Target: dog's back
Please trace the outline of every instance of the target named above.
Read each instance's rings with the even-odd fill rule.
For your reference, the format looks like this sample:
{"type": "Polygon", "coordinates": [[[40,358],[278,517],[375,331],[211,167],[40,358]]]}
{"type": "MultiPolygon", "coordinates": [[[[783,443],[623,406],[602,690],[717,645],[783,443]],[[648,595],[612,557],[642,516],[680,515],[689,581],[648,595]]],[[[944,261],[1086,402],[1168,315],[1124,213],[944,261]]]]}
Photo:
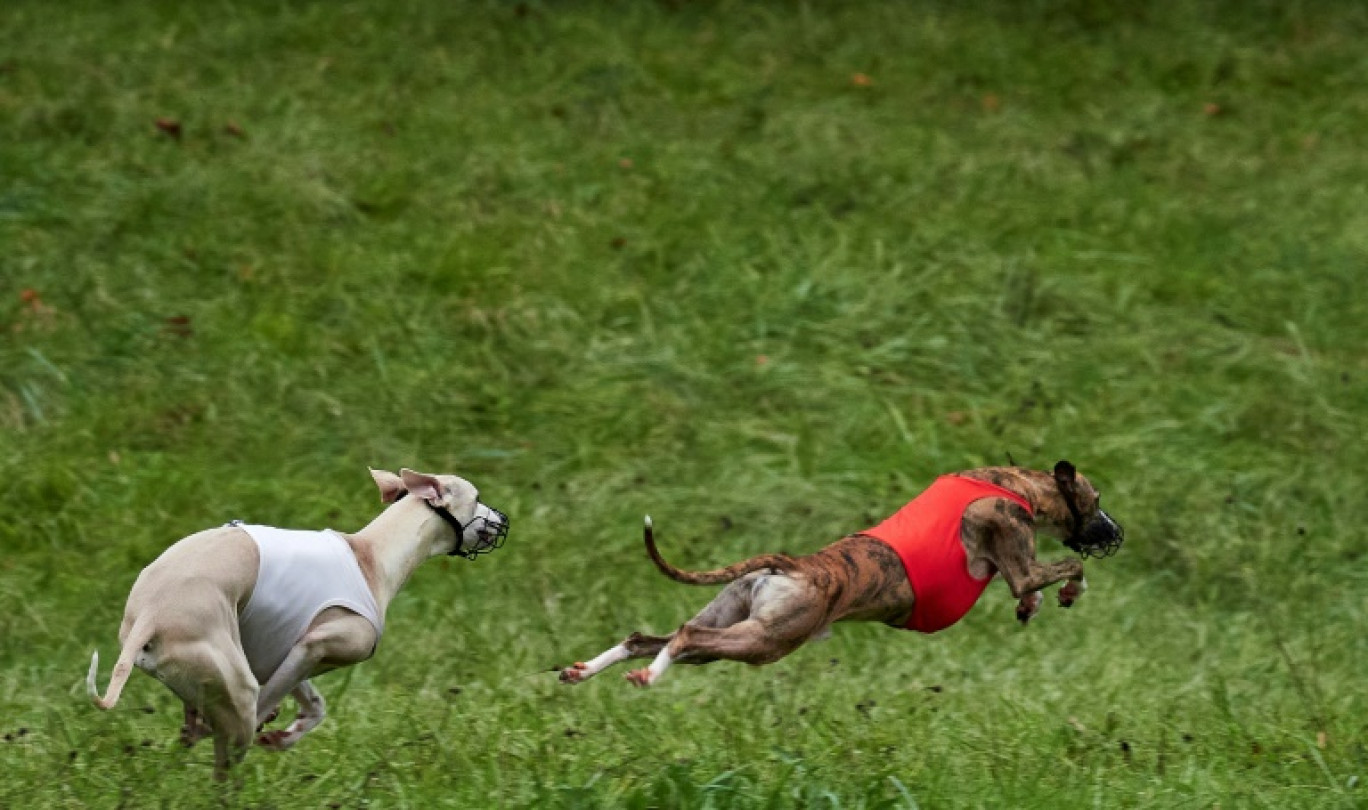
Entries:
{"type": "Polygon", "coordinates": [[[209,586],[231,601],[240,613],[250,597],[259,566],[259,558],[256,545],[245,531],[235,526],[223,526],[190,535],[169,547],[140,573],[130,593],[125,610],[125,622],[151,608],[174,606],[194,591],[209,586]]]}

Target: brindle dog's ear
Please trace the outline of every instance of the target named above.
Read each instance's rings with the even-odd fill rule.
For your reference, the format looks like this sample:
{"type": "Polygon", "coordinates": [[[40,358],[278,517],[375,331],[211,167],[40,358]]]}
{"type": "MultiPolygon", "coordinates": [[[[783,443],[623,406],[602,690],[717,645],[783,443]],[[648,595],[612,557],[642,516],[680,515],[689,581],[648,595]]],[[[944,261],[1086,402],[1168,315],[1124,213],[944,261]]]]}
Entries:
{"type": "Polygon", "coordinates": [[[1072,489],[1076,481],[1076,468],[1068,460],[1060,460],[1055,466],[1053,472],[1054,479],[1061,488],[1067,487],[1072,489]]]}

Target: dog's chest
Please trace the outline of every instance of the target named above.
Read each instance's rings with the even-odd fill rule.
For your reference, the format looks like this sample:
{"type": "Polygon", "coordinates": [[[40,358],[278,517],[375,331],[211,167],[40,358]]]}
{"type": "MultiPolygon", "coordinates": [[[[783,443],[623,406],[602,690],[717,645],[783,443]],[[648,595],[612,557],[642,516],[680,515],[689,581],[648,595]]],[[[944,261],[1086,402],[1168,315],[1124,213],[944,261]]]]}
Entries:
{"type": "Polygon", "coordinates": [[[244,652],[255,675],[262,682],[268,679],[318,614],[329,607],[343,607],[368,619],[380,634],[383,628],[382,616],[349,545],[336,532],[284,530],[271,527],[242,525],[258,546],[260,561],[256,582],[246,606],[239,615],[239,628],[244,652]]]}

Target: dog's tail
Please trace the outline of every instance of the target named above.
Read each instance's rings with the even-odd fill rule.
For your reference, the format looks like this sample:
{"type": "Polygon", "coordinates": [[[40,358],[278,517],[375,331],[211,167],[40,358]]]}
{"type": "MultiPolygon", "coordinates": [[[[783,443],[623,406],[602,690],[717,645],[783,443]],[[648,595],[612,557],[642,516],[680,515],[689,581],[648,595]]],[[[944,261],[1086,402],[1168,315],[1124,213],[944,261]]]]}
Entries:
{"type": "Polygon", "coordinates": [[[87,694],[95,705],[101,709],[108,710],[117,704],[123,687],[130,676],[137,655],[152,638],[152,628],[136,622],[126,639],[115,665],[104,698],[99,695],[96,684],[99,656],[97,649],[93,654],[86,680],[87,694]]]}
{"type": "Polygon", "coordinates": [[[753,572],[764,569],[791,570],[794,566],[794,559],[784,554],[763,554],[723,568],[707,571],[686,571],[675,567],[663,559],[656,546],[653,534],[653,524],[651,518],[646,516],[644,526],[644,539],[648,555],[659,570],[671,579],[682,583],[696,585],[707,585],[727,583],[753,572]]]}

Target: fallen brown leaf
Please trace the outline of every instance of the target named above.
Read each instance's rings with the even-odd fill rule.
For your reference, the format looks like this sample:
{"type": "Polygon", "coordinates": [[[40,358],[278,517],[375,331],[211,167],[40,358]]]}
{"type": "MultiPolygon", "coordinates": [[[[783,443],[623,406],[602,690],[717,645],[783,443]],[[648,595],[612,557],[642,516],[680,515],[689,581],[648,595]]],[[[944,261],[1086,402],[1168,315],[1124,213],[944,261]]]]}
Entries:
{"type": "Polygon", "coordinates": [[[182,127],[180,122],[174,119],[166,118],[158,118],[155,122],[156,128],[164,134],[177,140],[180,140],[182,136],[182,127]]]}

